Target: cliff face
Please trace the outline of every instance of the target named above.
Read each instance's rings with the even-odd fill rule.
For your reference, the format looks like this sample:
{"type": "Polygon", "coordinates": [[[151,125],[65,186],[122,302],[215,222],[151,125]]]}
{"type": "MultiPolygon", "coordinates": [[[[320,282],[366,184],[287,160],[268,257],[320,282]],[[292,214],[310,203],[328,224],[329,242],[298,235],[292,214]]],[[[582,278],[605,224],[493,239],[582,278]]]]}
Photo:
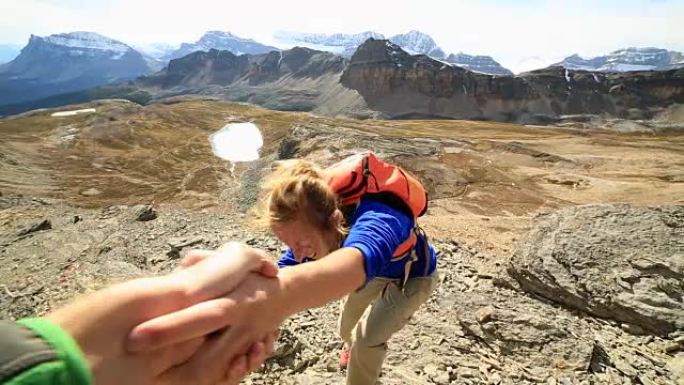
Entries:
{"type": "Polygon", "coordinates": [[[143,83],[153,84],[166,88],[181,86],[190,86],[194,87],[203,86],[214,84],[229,84],[239,77],[243,75],[249,66],[249,61],[247,56],[237,56],[228,51],[219,51],[213,49],[207,52],[202,51],[196,52],[179,59],[171,60],[166,70],[152,77],[147,81],[143,80],[143,83]]]}
{"type": "Polygon", "coordinates": [[[260,55],[236,55],[228,51],[211,50],[195,52],[182,58],[171,60],[168,66],[164,71],[138,81],[145,86],[156,86],[165,89],[176,87],[189,87],[200,88],[211,85],[226,86],[239,81],[244,81],[251,85],[256,85],[276,81],[281,78],[288,76],[299,78],[307,77],[314,78],[329,74],[339,74],[344,70],[345,60],[339,56],[306,48],[296,47],[290,50],[282,51],[274,51],[260,55]]]}
{"type": "Polygon", "coordinates": [[[411,56],[389,41],[368,39],[355,53],[341,78],[342,85],[360,92],[370,107],[394,118],[434,117],[439,118],[480,119],[507,121],[545,121],[557,119],[562,115],[589,114],[604,114],[617,117],[630,117],[637,109],[642,117],[650,117],[656,110],[674,103],[684,103],[684,70],[677,70],[658,72],[600,73],[567,70],[561,67],[552,67],[516,76],[497,76],[474,73],[422,55],[411,56]]]}

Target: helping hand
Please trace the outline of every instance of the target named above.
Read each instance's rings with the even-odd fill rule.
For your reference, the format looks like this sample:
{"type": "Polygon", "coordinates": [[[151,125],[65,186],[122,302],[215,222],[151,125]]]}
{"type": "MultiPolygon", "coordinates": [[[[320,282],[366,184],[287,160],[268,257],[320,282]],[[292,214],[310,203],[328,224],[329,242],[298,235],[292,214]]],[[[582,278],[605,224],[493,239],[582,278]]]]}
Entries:
{"type": "Polygon", "coordinates": [[[91,368],[96,385],[129,383],[134,384],[175,384],[188,383],[188,378],[180,375],[195,372],[192,368],[202,368],[202,376],[192,378],[192,383],[211,384],[222,382],[235,383],[248,371],[262,363],[271,348],[276,335],[266,332],[251,345],[237,347],[216,343],[225,339],[198,335],[152,351],[131,354],[125,347],[126,337],[135,326],[146,321],[187,307],[230,291],[249,274],[275,276],[277,269],[264,254],[253,249],[233,244],[214,258],[189,257],[184,262],[185,268],[166,276],[133,280],[99,291],[54,312],[47,317],[66,330],[77,341],[91,368]],[[199,358],[217,356],[220,352],[224,360],[204,361],[199,358]]]}
{"type": "MultiPolygon", "coordinates": [[[[170,376],[191,380],[201,372],[203,377],[212,376],[221,376],[221,373],[207,373],[205,362],[227,362],[235,355],[241,356],[259,347],[261,342],[254,346],[254,341],[263,341],[265,349],[272,348],[272,342],[275,338],[274,331],[289,313],[280,280],[266,277],[251,272],[235,290],[221,298],[206,301],[174,313],[162,316],[139,325],[130,334],[129,347],[135,351],[147,351],[164,348],[169,346],[198,338],[213,333],[202,348],[187,364],[169,372],[170,376]]],[[[233,363],[230,377],[235,377],[241,373],[233,363]]],[[[254,369],[254,359],[246,364],[249,370],[254,369]]]]}

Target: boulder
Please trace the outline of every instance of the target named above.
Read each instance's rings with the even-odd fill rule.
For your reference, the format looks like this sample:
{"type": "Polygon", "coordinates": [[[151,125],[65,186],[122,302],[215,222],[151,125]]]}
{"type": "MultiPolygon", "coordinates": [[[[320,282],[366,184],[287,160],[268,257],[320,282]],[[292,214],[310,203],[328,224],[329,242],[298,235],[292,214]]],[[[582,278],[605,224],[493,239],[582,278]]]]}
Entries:
{"type": "Polygon", "coordinates": [[[157,214],[155,210],[152,206],[148,205],[138,205],[133,208],[136,221],[148,221],[153,220],[157,218],[157,214]]]}
{"type": "Polygon", "coordinates": [[[678,329],[684,329],[684,206],[636,207],[625,205],[591,205],[568,208],[551,214],[539,216],[536,224],[511,259],[507,272],[520,283],[522,289],[564,305],[598,316],[638,326],[655,334],[664,335],[678,329]]]}
{"type": "Polygon", "coordinates": [[[46,219],[39,222],[33,224],[27,227],[22,229],[18,232],[18,236],[23,236],[32,233],[45,230],[49,230],[52,229],[52,225],[50,221],[46,219]]]}

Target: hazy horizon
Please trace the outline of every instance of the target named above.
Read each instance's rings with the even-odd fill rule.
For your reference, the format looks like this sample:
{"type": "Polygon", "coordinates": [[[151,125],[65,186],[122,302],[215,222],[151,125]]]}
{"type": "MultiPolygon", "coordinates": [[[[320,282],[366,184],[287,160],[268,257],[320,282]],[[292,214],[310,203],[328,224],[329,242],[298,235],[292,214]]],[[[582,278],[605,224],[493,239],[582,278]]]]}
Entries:
{"type": "Polygon", "coordinates": [[[404,1],[379,1],[371,2],[356,0],[327,4],[327,8],[312,0],[250,3],[236,5],[216,0],[195,0],[188,6],[156,0],[83,1],[79,0],[0,0],[0,11],[4,19],[0,29],[0,44],[26,45],[31,34],[42,36],[73,31],[93,31],[133,46],[155,43],[179,44],[183,42],[194,42],[208,30],[220,30],[281,48],[283,44],[273,41],[273,33],[279,30],[315,33],[358,33],[371,30],[389,36],[414,30],[429,34],[447,54],[461,52],[473,55],[488,55],[516,73],[552,64],[572,54],[590,58],[628,47],[655,47],[684,52],[684,24],[676,21],[684,19],[684,2],[671,0],[575,1],[570,4],[539,0],[452,1],[447,5],[435,0],[425,0],[419,3],[404,1]]]}

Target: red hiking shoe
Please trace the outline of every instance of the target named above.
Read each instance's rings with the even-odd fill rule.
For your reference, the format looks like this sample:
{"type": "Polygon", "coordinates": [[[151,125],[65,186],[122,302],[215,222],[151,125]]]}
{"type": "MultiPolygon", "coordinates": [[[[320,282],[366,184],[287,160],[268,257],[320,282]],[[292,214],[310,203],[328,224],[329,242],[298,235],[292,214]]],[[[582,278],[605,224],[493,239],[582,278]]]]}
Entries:
{"type": "Polygon", "coordinates": [[[342,349],[339,361],[339,365],[340,369],[345,369],[347,368],[350,357],[351,348],[345,345],[342,349]]]}

